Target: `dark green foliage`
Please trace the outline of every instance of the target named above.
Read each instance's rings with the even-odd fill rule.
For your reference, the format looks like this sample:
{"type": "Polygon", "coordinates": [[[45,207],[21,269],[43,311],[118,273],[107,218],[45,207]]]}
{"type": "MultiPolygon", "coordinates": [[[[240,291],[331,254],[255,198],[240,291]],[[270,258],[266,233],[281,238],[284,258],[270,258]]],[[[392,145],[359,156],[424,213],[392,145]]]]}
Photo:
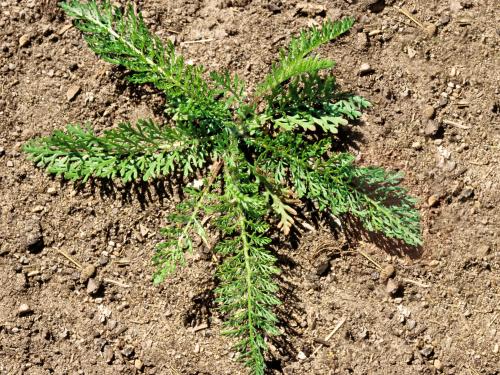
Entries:
{"type": "Polygon", "coordinates": [[[39,166],[43,166],[50,172],[72,180],[81,179],[85,182],[91,176],[102,178],[119,178],[126,182],[141,178],[145,180],[170,174],[178,167],[188,177],[194,169],[203,167],[205,163],[207,140],[201,137],[195,138],[185,128],[161,127],[149,120],[141,120],[134,126],[124,122],[116,129],[105,131],[103,136],[96,136],[92,131],[68,124],[66,132],[56,131],[52,136],[35,140],[27,144],[24,149],[39,166]]]}
{"type": "Polygon", "coordinates": [[[297,205],[307,201],[318,210],[327,212],[341,220],[347,214],[355,216],[369,230],[416,245],[420,245],[419,215],[414,206],[414,201],[400,185],[401,175],[378,168],[356,166],[353,155],[335,151],[339,127],[359,118],[370,103],[361,97],[339,91],[334,77],[324,71],[334,66],[333,61],[310,55],[315,49],[347,32],[353,23],[352,19],[324,23],[322,27],[309,29],[292,40],[253,95],[248,96],[243,81],[227,72],[212,72],[206,76],[203,67],[190,65],[175,53],[172,43],[164,43],[147,29],[140,15],[131,4],[123,10],[111,5],[109,1],[81,3],[75,0],[60,4],[82,32],[90,48],[108,62],[122,66],[129,71],[128,80],[133,83],[153,85],[165,94],[166,124],[156,124],[149,120],[141,120],[136,125],[122,124],[99,135],[90,130],[73,125],[48,137],[33,140],[24,147],[31,159],[49,172],[71,179],[116,178],[125,181],[156,178],[181,172],[186,181],[198,182],[185,190],[186,197],[169,218],[169,225],[161,230],[166,239],[158,246],[154,261],[158,268],[153,281],[160,282],[185,262],[185,253],[193,251],[198,239],[220,259],[216,275],[219,281],[216,291],[220,312],[225,316],[225,333],[237,339],[236,348],[253,374],[263,374],[265,369],[266,336],[279,334],[273,307],[280,303],[276,296],[277,286],[272,278],[277,274],[276,259],[270,248],[269,233],[274,225],[286,235],[294,225],[297,205]],[[222,234],[217,242],[206,233],[208,228],[222,234]],[[198,172],[207,172],[203,180],[194,180],[198,172]]]}

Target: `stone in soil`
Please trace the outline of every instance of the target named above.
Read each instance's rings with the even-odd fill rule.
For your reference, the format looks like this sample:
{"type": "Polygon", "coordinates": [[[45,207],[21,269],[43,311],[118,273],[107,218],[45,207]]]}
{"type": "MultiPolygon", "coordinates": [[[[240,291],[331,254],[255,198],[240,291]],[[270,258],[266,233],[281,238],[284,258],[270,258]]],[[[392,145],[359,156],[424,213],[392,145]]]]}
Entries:
{"type": "Polygon", "coordinates": [[[31,40],[31,36],[28,34],[23,34],[19,39],[19,47],[21,48],[25,47],[29,44],[31,40]]]}
{"type": "Polygon", "coordinates": [[[420,354],[426,358],[430,358],[433,356],[434,352],[434,348],[430,345],[426,345],[423,349],[420,350],[420,354]]]}
{"type": "Polygon", "coordinates": [[[458,197],[458,199],[460,202],[464,202],[474,197],[474,192],[473,188],[467,187],[466,188],[462,190],[462,191],[458,197]]]}
{"type": "Polygon", "coordinates": [[[113,350],[110,346],[106,346],[105,350],[104,351],[104,359],[107,364],[111,364],[113,362],[114,358],[114,354],[113,350]]]}
{"type": "Polygon", "coordinates": [[[78,85],[73,85],[68,88],[66,95],[67,101],[71,101],[75,99],[78,94],[80,93],[81,89],[82,88],[78,85]]]}
{"type": "Polygon", "coordinates": [[[374,72],[374,69],[367,63],[362,63],[360,67],[358,73],[362,76],[370,74],[374,72]]]}
{"type": "Polygon", "coordinates": [[[433,364],[436,369],[436,370],[440,371],[443,370],[443,366],[444,367],[442,363],[439,359],[435,359],[437,360],[434,360],[433,364]]]}
{"type": "Polygon", "coordinates": [[[307,359],[307,355],[302,351],[300,351],[297,356],[297,359],[302,360],[303,360],[307,359]]]}
{"type": "Polygon", "coordinates": [[[143,362],[139,359],[136,359],[134,362],[134,367],[138,370],[142,370],[144,366],[143,362]]]}
{"type": "Polygon", "coordinates": [[[91,277],[88,281],[87,288],[87,293],[91,295],[96,295],[101,287],[101,284],[99,280],[92,278],[91,277]]]}
{"type": "Polygon", "coordinates": [[[128,358],[130,358],[134,356],[135,350],[133,346],[129,345],[127,345],[121,352],[121,354],[128,358]]]}
{"type": "Polygon", "coordinates": [[[431,207],[436,207],[438,205],[439,199],[437,195],[434,194],[430,196],[429,197],[427,200],[428,206],[431,207]]]}
{"type": "Polygon", "coordinates": [[[397,281],[393,279],[389,279],[386,285],[386,292],[391,296],[395,296],[400,290],[400,286],[398,282],[397,281]]]}
{"type": "Polygon", "coordinates": [[[296,13],[303,16],[313,17],[318,16],[325,16],[326,14],[326,7],[323,5],[303,2],[296,4],[296,13]]]}
{"type": "Polygon", "coordinates": [[[53,195],[52,196],[57,194],[57,190],[53,187],[49,187],[47,190],[47,192],[49,195],[53,195]]]}
{"type": "Polygon", "coordinates": [[[30,314],[34,312],[33,311],[26,303],[22,303],[19,307],[18,311],[18,315],[21,316],[25,316],[30,314]]]}
{"type": "Polygon", "coordinates": [[[25,249],[32,253],[37,253],[44,249],[44,241],[40,224],[39,222],[29,222],[25,227],[25,232],[26,230],[24,245],[25,249]]]}

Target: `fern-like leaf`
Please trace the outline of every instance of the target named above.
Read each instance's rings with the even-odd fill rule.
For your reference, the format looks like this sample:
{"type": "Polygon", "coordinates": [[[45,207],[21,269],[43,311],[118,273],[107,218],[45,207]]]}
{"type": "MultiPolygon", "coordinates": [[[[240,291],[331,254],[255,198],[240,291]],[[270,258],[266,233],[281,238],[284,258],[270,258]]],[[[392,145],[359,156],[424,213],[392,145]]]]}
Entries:
{"type": "Polygon", "coordinates": [[[276,259],[266,248],[272,242],[265,234],[270,226],[261,219],[267,208],[267,202],[259,193],[259,185],[248,180],[243,155],[233,153],[224,172],[226,194],[221,199],[220,211],[221,215],[217,222],[219,227],[225,234],[225,240],[218,243],[215,249],[224,259],[217,272],[220,282],[216,292],[221,311],[226,317],[224,333],[239,340],[235,347],[240,352],[241,358],[255,375],[264,375],[264,354],[267,350],[265,335],[279,335],[280,333],[276,326],[277,320],[272,308],[281,302],[275,297],[278,288],[272,279],[279,271],[275,265],[276,259]]]}
{"type": "Polygon", "coordinates": [[[181,171],[185,176],[189,176],[195,169],[203,167],[210,153],[209,148],[201,139],[195,138],[181,128],[161,127],[149,120],[141,120],[134,126],[128,123],[121,123],[118,128],[106,131],[103,136],[98,136],[92,131],[76,125],[68,125],[66,131],[57,131],[51,136],[33,140],[24,146],[24,150],[37,165],[45,168],[50,173],[63,176],[68,179],[73,180],[81,179],[85,182],[89,177],[106,178],[118,178],[125,182],[140,179],[146,180],[171,174],[175,170],[181,171]]]}
{"type": "Polygon", "coordinates": [[[313,27],[306,31],[301,32],[299,36],[292,39],[287,50],[282,50],[280,54],[280,58],[278,62],[274,64],[270,72],[258,87],[255,96],[260,97],[266,93],[273,92],[283,83],[293,77],[299,76],[306,73],[311,74],[318,72],[319,70],[326,69],[333,67],[335,63],[330,60],[321,59],[317,57],[307,57],[310,53],[321,45],[335,39],[346,32],[352,27],[354,20],[350,18],[335,22],[329,21],[324,22],[321,28],[313,27]]]}

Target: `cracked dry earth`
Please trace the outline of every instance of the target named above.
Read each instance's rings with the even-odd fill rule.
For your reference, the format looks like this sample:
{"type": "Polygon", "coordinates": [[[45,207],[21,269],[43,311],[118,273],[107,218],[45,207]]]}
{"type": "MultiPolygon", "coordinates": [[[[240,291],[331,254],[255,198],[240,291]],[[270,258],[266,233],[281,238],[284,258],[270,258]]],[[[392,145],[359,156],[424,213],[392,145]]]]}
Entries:
{"type": "MultiPolygon", "coordinates": [[[[499,374],[500,301],[499,272],[500,193],[499,160],[500,120],[500,15],[497,0],[410,0],[406,1],[340,0],[303,2],[274,0],[154,0],[138,2],[148,24],[163,39],[173,39],[179,52],[210,69],[228,68],[255,85],[293,33],[309,25],[351,14],[358,20],[350,34],[322,49],[321,53],[338,61],[334,71],[343,87],[365,96],[375,105],[364,117],[352,149],[361,164],[375,164],[406,172],[405,184],[419,200],[425,246],[409,252],[357,233],[334,234],[321,224],[301,230],[293,246],[285,242],[277,250],[283,271],[280,281],[284,303],[280,310],[282,337],[270,343],[269,374],[499,374]]],[[[246,370],[237,362],[230,338],[220,336],[221,318],[213,304],[214,266],[203,251],[189,257],[188,266],[158,287],[151,285],[151,257],[162,226],[178,195],[166,182],[135,186],[88,185],[82,188],[47,175],[27,161],[20,146],[34,136],[47,135],[69,123],[89,122],[100,131],[125,120],[161,116],[162,96],[150,88],[134,88],[123,84],[122,73],[95,57],[52,1],[0,0],[0,374],[246,374],[246,370]]]]}

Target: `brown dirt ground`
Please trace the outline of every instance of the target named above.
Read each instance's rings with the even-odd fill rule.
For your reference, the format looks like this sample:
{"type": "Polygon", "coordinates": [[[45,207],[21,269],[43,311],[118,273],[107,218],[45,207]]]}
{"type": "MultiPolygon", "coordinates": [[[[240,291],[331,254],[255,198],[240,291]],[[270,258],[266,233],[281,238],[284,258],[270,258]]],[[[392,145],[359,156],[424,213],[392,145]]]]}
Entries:
{"type": "MultiPolygon", "coordinates": [[[[228,68],[255,84],[293,33],[326,17],[356,16],[358,22],[349,35],[321,51],[338,62],[335,72],[343,86],[363,95],[375,104],[366,115],[355,150],[360,163],[380,165],[406,172],[405,186],[420,200],[425,244],[420,254],[396,254],[397,250],[368,239],[359,241],[337,237],[320,225],[315,232],[303,233],[296,249],[276,249],[283,260],[282,330],[287,334],[271,344],[270,374],[499,374],[499,238],[500,42],[500,17],[497,0],[393,1],[319,0],[304,6],[293,1],[208,0],[155,0],[139,2],[147,21],[161,38],[174,38],[180,53],[210,69],[228,68]],[[400,289],[395,295],[387,294],[385,277],[360,251],[384,267],[393,264],[400,289]],[[312,354],[318,342],[340,324],[329,345],[312,354]],[[424,25],[425,31],[395,8],[398,4],[424,25]],[[367,62],[374,71],[360,76],[359,67],[367,62]]],[[[70,122],[88,122],[100,130],[124,120],[159,116],[162,97],[147,88],[138,90],[123,84],[121,73],[92,55],[79,34],[49,0],[1,0],[0,4],[0,189],[1,196],[0,253],[0,374],[13,374],[245,374],[244,368],[236,362],[231,340],[220,336],[221,320],[212,302],[213,265],[198,253],[189,259],[189,265],[158,288],[151,285],[151,256],[176,192],[165,192],[161,183],[133,188],[89,186],[82,189],[49,176],[29,163],[19,148],[33,136],[46,135],[70,122]],[[61,252],[83,264],[96,266],[98,292],[89,296],[86,278],[61,252]],[[80,91],[70,102],[67,92],[75,84],[80,91]]]]}

